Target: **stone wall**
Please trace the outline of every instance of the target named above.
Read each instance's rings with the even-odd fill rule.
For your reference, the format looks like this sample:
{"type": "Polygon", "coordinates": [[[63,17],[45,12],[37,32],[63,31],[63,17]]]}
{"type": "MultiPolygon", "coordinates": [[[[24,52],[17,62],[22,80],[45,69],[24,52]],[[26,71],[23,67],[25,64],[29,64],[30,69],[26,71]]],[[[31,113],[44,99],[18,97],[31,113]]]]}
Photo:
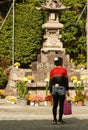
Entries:
{"type": "Polygon", "coordinates": [[[10,71],[6,73],[9,73],[8,76],[9,74],[8,78],[8,82],[6,88],[6,95],[11,95],[16,96],[17,94],[17,89],[16,85],[18,80],[20,77],[24,77],[31,74],[31,70],[29,69],[24,69],[12,67],[11,66],[9,70],[6,71],[10,71]]]}
{"type": "MultiPolygon", "coordinates": [[[[8,83],[6,87],[6,95],[10,95],[17,96],[17,89],[16,85],[18,80],[20,77],[24,77],[28,75],[33,75],[32,72],[33,71],[29,69],[25,69],[19,68],[18,69],[14,67],[10,67],[8,77],[8,83]]],[[[42,79],[43,78],[42,75],[43,73],[41,69],[40,73],[41,71],[41,75],[38,73],[39,74],[35,73],[35,76],[34,83],[28,83],[27,85],[28,91],[29,93],[33,93],[43,95],[45,95],[45,90],[46,82],[44,80],[40,80],[37,79],[42,79]],[[39,80],[37,82],[36,79],[39,80]]],[[[70,74],[68,73],[70,75],[76,75],[80,73],[81,75],[85,75],[86,77],[86,70],[75,69],[71,70],[73,69],[70,69],[70,74]]],[[[69,77],[69,82],[70,92],[72,96],[74,93],[74,89],[73,84],[70,80],[70,79],[69,77]]]]}

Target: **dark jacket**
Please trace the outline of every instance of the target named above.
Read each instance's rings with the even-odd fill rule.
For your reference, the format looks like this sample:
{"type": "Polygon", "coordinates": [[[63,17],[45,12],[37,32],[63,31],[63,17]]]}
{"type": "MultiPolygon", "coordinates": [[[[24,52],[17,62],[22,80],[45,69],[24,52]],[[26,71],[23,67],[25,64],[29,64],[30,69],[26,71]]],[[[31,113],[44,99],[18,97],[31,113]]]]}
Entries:
{"type": "Polygon", "coordinates": [[[58,85],[63,86],[65,87],[65,90],[69,90],[68,83],[68,77],[66,77],[63,75],[58,75],[60,76],[55,76],[50,79],[49,82],[49,89],[52,94],[52,86],[56,84],[60,84],[58,85]]]}

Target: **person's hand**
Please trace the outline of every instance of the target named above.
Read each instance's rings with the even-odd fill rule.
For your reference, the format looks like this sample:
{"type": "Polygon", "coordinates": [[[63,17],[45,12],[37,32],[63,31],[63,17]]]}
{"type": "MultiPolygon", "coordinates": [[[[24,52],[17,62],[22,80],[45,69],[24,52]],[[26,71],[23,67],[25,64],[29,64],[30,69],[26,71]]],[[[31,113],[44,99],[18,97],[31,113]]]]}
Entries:
{"type": "Polygon", "coordinates": [[[49,91],[49,95],[52,95],[51,91],[50,93],[49,91]]]}
{"type": "Polygon", "coordinates": [[[69,91],[66,91],[66,96],[69,96],[69,91]]]}

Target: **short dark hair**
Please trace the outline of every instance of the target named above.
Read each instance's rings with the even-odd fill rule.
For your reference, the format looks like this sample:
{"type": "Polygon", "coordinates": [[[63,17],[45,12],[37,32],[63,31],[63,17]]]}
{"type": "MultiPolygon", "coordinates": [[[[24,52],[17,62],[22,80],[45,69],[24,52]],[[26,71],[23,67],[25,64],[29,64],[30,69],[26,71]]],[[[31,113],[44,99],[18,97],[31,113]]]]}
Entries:
{"type": "Polygon", "coordinates": [[[54,58],[54,63],[57,67],[58,66],[63,64],[63,58],[61,57],[58,57],[54,58]]]}

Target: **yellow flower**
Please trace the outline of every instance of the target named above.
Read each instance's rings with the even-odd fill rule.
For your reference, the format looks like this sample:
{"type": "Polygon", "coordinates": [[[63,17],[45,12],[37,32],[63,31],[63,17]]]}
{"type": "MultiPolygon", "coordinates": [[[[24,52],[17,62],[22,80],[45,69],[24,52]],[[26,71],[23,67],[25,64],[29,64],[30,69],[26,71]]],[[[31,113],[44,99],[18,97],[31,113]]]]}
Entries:
{"type": "Polygon", "coordinates": [[[27,77],[23,77],[22,80],[23,81],[25,82],[28,81],[27,77]]]}
{"type": "Polygon", "coordinates": [[[32,64],[30,64],[29,66],[31,69],[32,65],[32,64]]]}
{"type": "Polygon", "coordinates": [[[73,82],[75,85],[78,81],[77,80],[73,80],[73,82]]]}
{"type": "Polygon", "coordinates": [[[30,74],[29,76],[27,76],[28,81],[29,80],[33,80],[33,78],[30,74]]]}
{"type": "Polygon", "coordinates": [[[81,81],[79,81],[81,80],[77,81],[77,86],[80,86],[81,85],[81,81]]]}
{"type": "Polygon", "coordinates": [[[17,99],[15,96],[6,96],[5,100],[11,103],[16,103],[17,99]]]}
{"type": "Polygon", "coordinates": [[[0,90],[0,95],[4,95],[5,93],[5,91],[4,90],[0,90]]]}
{"type": "Polygon", "coordinates": [[[71,98],[73,99],[71,101],[74,103],[76,101],[75,96],[71,98]]]}
{"type": "Polygon", "coordinates": [[[73,59],[71,59],[70,61],[72,64],[73,60],[73,59]]]}
{"type": "Polygon", "coordinates": [[[72,76],[71,78],[72,82],[73,80],[77,80],[78,79],[77,76],[72,76]]]}
{"type": "Polygon", "coordinates": [[[14,66],[18,66],[19,68],[20,64],[19,62],[15,62],[14,65],[14,66]]]}
{"type": "Polygon", "coordinates": [[[17,79],[21,81],[22,79],[22,77],[20,77],[17,79]]]}
{"type": "Polygon", "coordinates": [[[20,81],[24,81],[24,82],[28,81],[27,77],[19,77],[18,80],[20,81]]]}
{"type": "Polygon", "coordinates": [[[33,99],[34,95],[33,94],[29,94],[31,95],[28,95],[27,99],[30,101],[33,99]]]}
{"type": "Polygon", "coordinates": [[[81,76],[81,80],[86,80],[86,77],[85,76],[81,76]]]}

